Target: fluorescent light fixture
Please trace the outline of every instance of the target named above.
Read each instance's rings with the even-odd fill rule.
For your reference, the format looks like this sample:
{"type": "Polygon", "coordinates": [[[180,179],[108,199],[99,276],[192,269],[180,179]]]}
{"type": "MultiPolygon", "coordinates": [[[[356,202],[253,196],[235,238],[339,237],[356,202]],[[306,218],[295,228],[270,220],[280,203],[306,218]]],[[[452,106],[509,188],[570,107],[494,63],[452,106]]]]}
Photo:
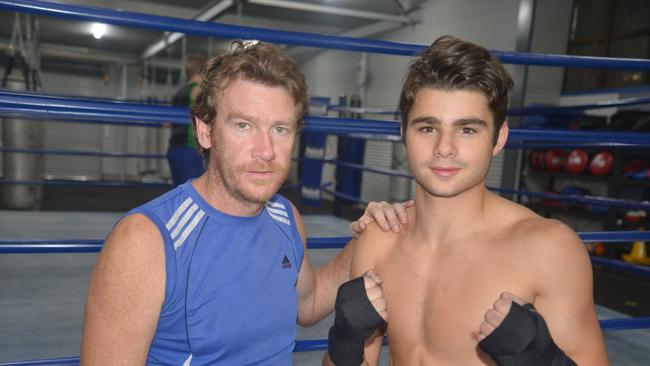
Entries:
{"type": "Polygon", "coordinates": [[[107,30],[107,26],[105,24],[99,23],[94,23],[91,27],[91,32],[92,34],[95,39],[100,39],[103,37],[107,30]]]}

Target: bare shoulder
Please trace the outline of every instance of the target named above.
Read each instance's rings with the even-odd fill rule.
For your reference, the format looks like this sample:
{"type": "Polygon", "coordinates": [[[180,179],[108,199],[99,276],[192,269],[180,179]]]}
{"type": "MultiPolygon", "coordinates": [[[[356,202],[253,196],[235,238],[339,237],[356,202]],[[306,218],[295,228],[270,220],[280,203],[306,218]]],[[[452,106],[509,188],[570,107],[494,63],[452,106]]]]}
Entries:
{"type": "Polygon", "coordinates": [[[537,278],[556,279],[562,281],[562,278],[591,275],[591,266],[588,253],[583,243],[575,231],[560,221],[531,215],[516,222],[513,226],[510,236],[511,245],[518,247],[513,251],[524,266],[535,273],[537,278]]]}
{"type": "Polygon", "coordinates": [[[355,246],[355,250],[366,252],[380,252],[391,249],[398,242],[403,239],[406,226],[402,225],[402,232],[398,233],[395,233],[391,231],[385,231],[375,222],[369,224],[367,228],[360,235],[355,246]]]}
{"type": "Polygon", "coordinates": [[[404,239],[407,227],[403,225],[401,233],[395,233],[391,231],[387,232],[382,230],[380,226],[375,223],[371,223],[354,242],[354,248],[351,269],[351,276],[358,276],[370,269],[376,269],[377,263],[387,256],[396,245],[404,239]]]}
{"type": "Polygon", "coordinates": [[[532,215],[523,216],[512,224],[506,239],[510,250],[506,252],[524,273],[520,273],[529,279],[530,288],[536,296],[557,292],[560,288],[565,288],[567,292],[575,291],[584,284],[590,283],[591,265],[587,250],[575,231],[560,221],[544,218],[532,213],[532,215]]]}
{"type": "Polygon", "coordinates": [[[586,253],[583,243],[574,230],[560,221],[543,217],[523,206],[503,199],[500,205],[500,211],[496,217],[503,217],[503,231],[508,237],[508,241],[515,245],[519,245],[524,246],[526,251],[540,255],[547,256],[547,255],[570,256],[581,255],[586,253]]]}
{"type": "Polygon", "coordinates": [[[165,284],[165,267],[163,239],[156,225],[143,215],[135,214],[123,218],[114,228],[106,240],[91,276],[85,310],[81,355],[82,364],[144,364],[149,346],[154,333],[164,298],[165,284]]]}
{"type": "Polygon", "coordinates": [[[156,252],[163,249],[163,239],[156,225],[148,218],[141,214],[134,214],[125,217],[116,224],[106,240],[101,253],[108,252],[112,255],[114,251],[134,253],[137,252],[144,254],[151,251],[156,252]]]}
{"type": "Polygon", "coordinates": [[[154,223],[149,218],[142,214],[133,214],[125,217],[117,223],[111,232],[109,238],[116,236],[143,237],[154,235],[160,236],[158,229],[154,223]]]}
{"type": "Polygon", "coordinates": [[[104,244],[95,268],[95,277],[119,279],[126,281],[138,278],[137,283],[144,283],[147,279],[154,283],[164,284],[164,262],[164,245],[162,236],[156,225],[144,215],[134,214],[124,218],[117,224],[109,235],[104,244]]]}
{"type": "Polygon", "coordinates": [[[546,256],[573,256],[585,254],[586,250],[581,240],[574,230],[560,221],[537,216],[524,219],[519,222],[514,232],[521,237],[522,241],[526,243],[535,253],[546,256]]]}

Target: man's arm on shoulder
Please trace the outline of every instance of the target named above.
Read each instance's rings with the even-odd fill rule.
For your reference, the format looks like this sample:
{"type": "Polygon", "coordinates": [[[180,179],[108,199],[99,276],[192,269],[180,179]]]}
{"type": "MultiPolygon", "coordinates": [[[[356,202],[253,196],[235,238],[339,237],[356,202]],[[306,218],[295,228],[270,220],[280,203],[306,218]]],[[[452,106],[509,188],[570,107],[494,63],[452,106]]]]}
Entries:
{"type": "MultiPolygon", "coordinates": [[[[305,229],[300,215],[292,203],[292,207],[298,230],[305,246],[305,253],[298,281],[299,309],[298,324],[306,326],[313,325],[321,320],[333,310],[337,290],[340,285],[350,279],[350,272],[351,250],[354,241],[350,241],[337,255],[334,259],[316,271],[312,267],[307,254],[305,229]]],[[[371,202],[361,218],[350,225],[350,230],[353,235],[362,232],[371,224],[379,232],[399,229],[400,223],[407,223],[406,207],[412,206],[414,202],[410,201],[403,204],[399,203],[393,204],[371,202]],[[381,225],[377,226],[377,221],[386,228],[380,229],[381,225]]]]}
{"type": "MultiPolygon", "coordinates": [[[[374,222],[368,225],[360,236],[355,242],[352,254],[350,269],[350,278],[356,278],[362,276],[365,272],[375,269],[378,258],[383,254],[386,247],[381,244],[388,236],[395,235],[390,233],[386,233],[379,223],[374,222]]],[[[377,329],[373,335],[366,339],[364,347],[364,360],[363,365],[373,366],[378,364],[384,335],[385,333],[385,327],[377,329]]],[[[329,352],[325,352],[322,363],[323,366],[330,366],[334,365],[329,356],[329,352]]]]}
{"type": "Polygon", "coordinates": [[[298,231],[302,239],[304,247],[304,256],[299,274],[297,283],[298,299],[298,323],[302,326],[308,326],[316,324],[326,316],[333,310],[337,288],[344,282],[349,280],[350,276],[350,271],[351,250],[354,239],[350,242],[338,253],[336,257],[318,270],[314,270],[310,262],[306,245],[306,234],[303,221],[295,206],[292,204],[293,212],[298,231]]]}
{"type": "Polygon", "coordinates": [[[165,264],[163,240],[156,226],[143,215],[136,214],[126,217],[119,222],[106,240],[92,273],[86,302],[81,351],[81,365],[144,365],[148,352],[158,321],[164,297],[165,285],[165,264]]]}
{"type": "MultiPolygon", "coordinates": [[[[386,233],[379,223],[374,223],[369,225],[357,241],[353,250],[351,266],[351,278],[355,278],[362,275],[367,271],[376,269],[376,265],[379,258],[383,256],[387,248],[385,241],[389,238],[394,237],[394,233],[386,233]]],[[[371,366],[378,365],[386,326],[380,328],[370,337],[366,341],[364,347],[364,366],[367,365],[371,366]]]]}
{"type": "Polygon", "coordinates": [[[552,220],[543,231],[543,236],[535,240],[537,246],[534,250],[537,254],[539,271],[537,294],[534,306],[545,319],[555,343],[578,365],[609,365],[603,337],[596,314],[593,297],[593,283],[591,262],[583,243],[573,230],[558,222],[552,220]]]}

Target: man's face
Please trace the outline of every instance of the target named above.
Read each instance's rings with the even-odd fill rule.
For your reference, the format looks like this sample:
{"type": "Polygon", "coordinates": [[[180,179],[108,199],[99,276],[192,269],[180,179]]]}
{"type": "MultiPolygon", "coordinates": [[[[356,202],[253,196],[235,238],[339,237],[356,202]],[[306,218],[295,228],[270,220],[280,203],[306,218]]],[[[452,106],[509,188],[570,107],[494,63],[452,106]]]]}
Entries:
{"type": "Polygon", "coordinates": [[[424,88],[417,93],[409,115],[405,141],[408,155],[409,166],[417,183],[431,195],[442,197],[454,197],[484,182],[492,159],[502,148],[507,137],[507,126],[505,122],[500,132],[497,144],[493,145],[494,122],[485,96],[478,92],[461,90],[447,91],[424,88]]]}
{"type": "Polygon", "coordinates": [[[287,177],[291,162],[291,154],[298,127],[298,109],[293,99],[287,90],[281,87],[270,87],[259,83],[237,79],[229,84],[224,91],[216,95],[216,119],[209,131],[209,146],[202,146],[211,149],[209,167],[223,184],[226,194],[237,200],[253,203],[264,203],[275,194],[287,177]]]}

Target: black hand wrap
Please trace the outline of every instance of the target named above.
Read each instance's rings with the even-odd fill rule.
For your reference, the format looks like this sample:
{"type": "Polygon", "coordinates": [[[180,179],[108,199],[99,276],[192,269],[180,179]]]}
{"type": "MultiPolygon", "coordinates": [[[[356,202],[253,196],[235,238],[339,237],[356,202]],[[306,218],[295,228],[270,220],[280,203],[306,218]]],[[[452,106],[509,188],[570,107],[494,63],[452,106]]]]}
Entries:
{"type": "Polygon", "coordinates": [[[498,366],[577,366],[553,341],[547,326],[542,316],[535,311],[532,304],[526,304],[522,306],[513,302],[511,309],[501,324],[489,335],[479,343],[479,347],[485,352],[492,357],[498,366]]]}
{"type": "Polygon", "coordinates": [[[335,317],[334,326],[330,328],[328,339],[328,351],[331,359],[336,366],[359,366],[363,360],[365,340],[373,334],[376,328],[383,324],[383,320],[374,308],[367,296],[364,283],[363,276],[342,284],[338,289],[335,307],[335,317]]]}

